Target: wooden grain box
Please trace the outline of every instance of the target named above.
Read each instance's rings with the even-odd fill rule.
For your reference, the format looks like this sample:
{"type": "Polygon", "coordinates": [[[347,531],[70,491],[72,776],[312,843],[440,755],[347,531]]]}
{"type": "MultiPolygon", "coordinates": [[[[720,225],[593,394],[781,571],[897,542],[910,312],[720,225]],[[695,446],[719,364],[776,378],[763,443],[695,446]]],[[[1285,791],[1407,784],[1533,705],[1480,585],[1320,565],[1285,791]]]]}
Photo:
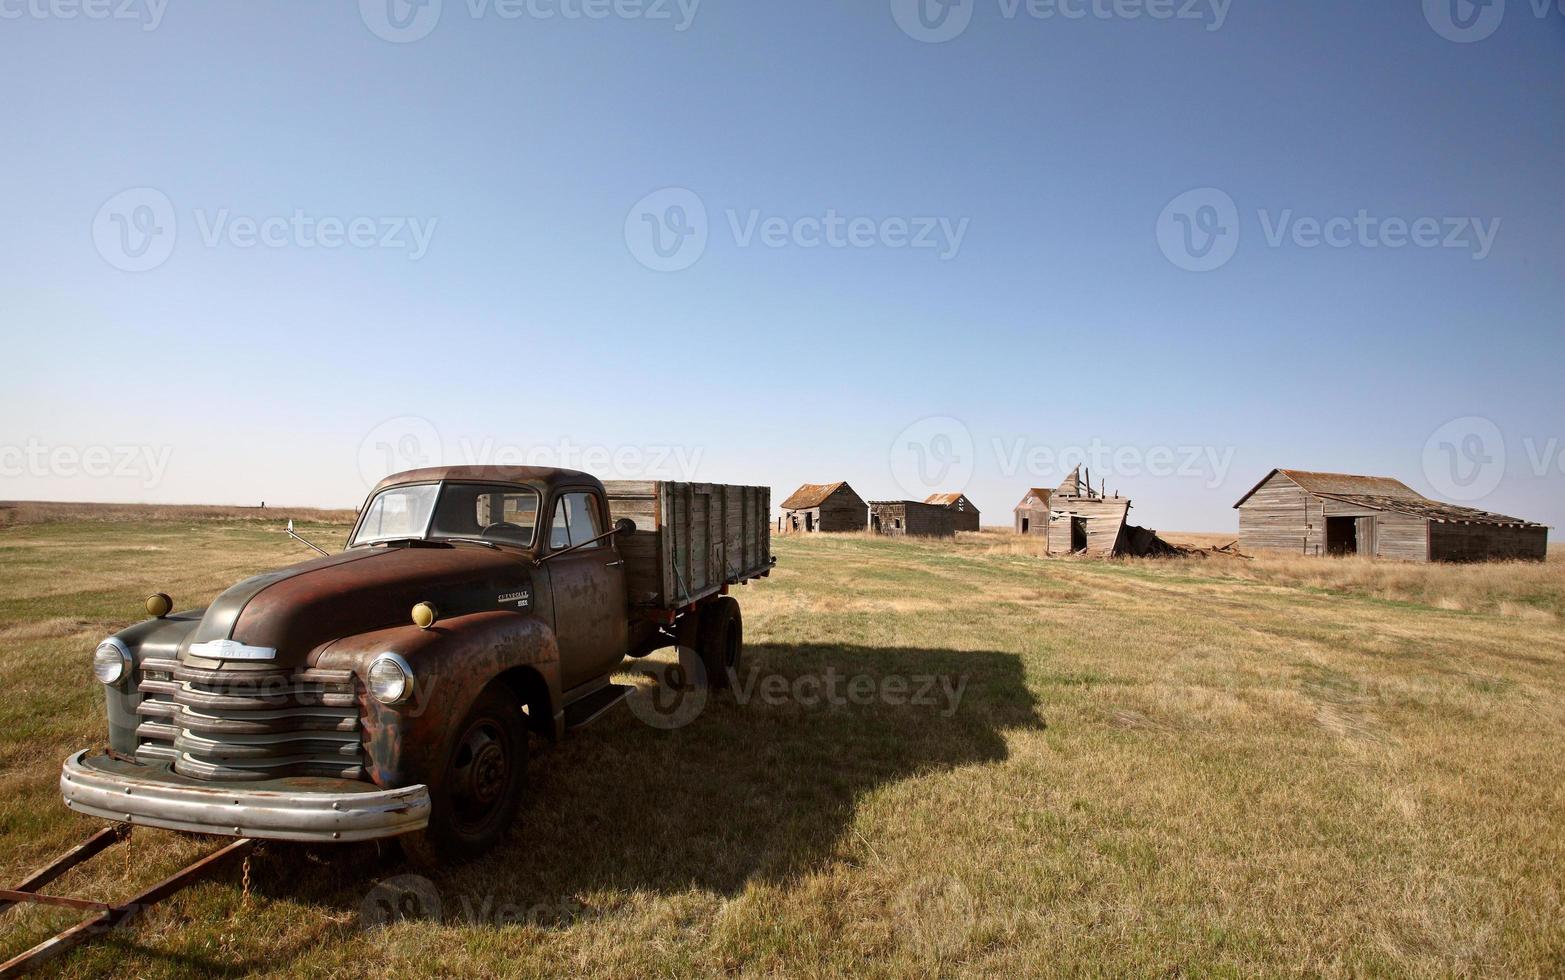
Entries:
{"type": "Polygon", "coordinates": [[[637,531],[616,542],[626,561],[628,594],[634,606],[678,609],[721,591],[725,587],[768,574],[772,565],[770,488],[667,481],[604,481],[612,519],[629,518],[637,524],[637,531]]]}

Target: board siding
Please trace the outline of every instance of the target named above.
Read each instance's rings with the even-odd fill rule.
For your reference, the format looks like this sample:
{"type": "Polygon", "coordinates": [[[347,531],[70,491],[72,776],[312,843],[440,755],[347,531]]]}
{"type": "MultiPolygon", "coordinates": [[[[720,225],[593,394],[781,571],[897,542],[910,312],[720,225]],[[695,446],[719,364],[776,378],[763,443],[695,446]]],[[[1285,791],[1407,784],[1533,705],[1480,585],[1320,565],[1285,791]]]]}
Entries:
{"type": "Polygon", "coordinates": [[[871,515],[880,517],[879,534],[889,536],[953,537],[955,533],[952,511],[943,506],[911,501],[872,502],[869,506],[871,515]]]}
{"type": "Polygon", "coordinates": [[[608,481],[604,483],[613,520],[628,517],[636,522],[638,531],[618,539],[617,546],[626,562],[627,590],[633,605],[675,609],[720,592],[725,586],[745,581],[770,570],[770,488],[657,481],[608,481]]]}
{"type": "Polygon", "coordinates": [[[1087,542],[1085,554],[1094,557],[1110,557],[1117,553],[1129,510],[1129,501],[1124,498],[1079,498],[1058,496],[1053,499],[1048,525],[1046,553],[1052,555],[1071,554],[1071,517],[1086,518],[1087,542]]]}
{"type": "Polygon", "coordinates": [[[1024,503],[1013,509],[1013,527],[1017,534],[1035,535],[1047,538],[1049,531],[1050,506],[1035,495],[1029,494],[1024,503]],[[1027,518],[1027,528],[1024,530],[1022,525],[1023,518],[1027,518]]]}
{"type": "Polygon", "coordinates": [[[1319,554],[1325,551],[1325,527],[1319,499],[1311,495],[1280,473],[1275,473],[1240,506],[1240,547],[1247,551],[1272,550],[1285,551],[1297,554],[1319,554]]]}
{"type": "Polygon", "coordinates": [[[1430,556],[1432,560],[1460,562],[1491,560],[1546,560],[1548,529],[1544,527],[1506,527],[1487,525],[1450,524],[1432,524],[1430,531],[1430,556]]]}
{"type": "Polygon", "coordinates": [[[868,522],[868,506],[852,489],[844,485],[824,501],[819,509],[818,530],[828,533],[839,532],[854,532],[866,530],[868,522]]]}

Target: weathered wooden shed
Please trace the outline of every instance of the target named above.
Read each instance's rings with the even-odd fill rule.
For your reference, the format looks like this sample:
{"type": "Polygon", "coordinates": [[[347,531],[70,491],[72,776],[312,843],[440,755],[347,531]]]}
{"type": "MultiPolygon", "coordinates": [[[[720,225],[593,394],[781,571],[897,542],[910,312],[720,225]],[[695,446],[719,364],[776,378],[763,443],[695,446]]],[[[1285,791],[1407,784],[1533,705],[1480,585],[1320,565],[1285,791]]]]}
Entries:
{"type": "Polygon", "coordinates": [[[1048,535],[1050,502],[1053,491],[1045,488],[1030,488],[1022,500],[1013,510],[1015,531],[1020,534],[1048,535]]]}
{"type": "Polygon", "coordinates": [[[844,481],[827,484],[804,484],[780,505],[784,512],[779,525],[779,533],[855,532],[865,530],[868,520],[868,507],[864,500],[844,481]]]}
{"type": "Polygon", "coordinates": [[[980,527],[980,513],[970,500],[960,493],[937,493],[929,496],[923,503],[941,506],[951,513],[952,525],[955,531],[978,531],[980,527]]]}
{"type": "Polygon", "coordinates": [[[872,501],[869,505],[869,522],[871,531],[880,534],[894,536],[913,536],[952,537],[955,533],[953,512],[945,506],[926,502],[908,501],[872,501]]]}
{"type": "Polygon", "coordinates": [[[1274,469],[1233,506],[1240,511],[1240,544],[1247,551],[1271,550],[1310,555],[1359,555],[1409,561],[1471,561],[1501,559],[1543,560],[1546,556],[1548,527],[1525,520],[1428,499],[1394,478],[1274,469]]]}

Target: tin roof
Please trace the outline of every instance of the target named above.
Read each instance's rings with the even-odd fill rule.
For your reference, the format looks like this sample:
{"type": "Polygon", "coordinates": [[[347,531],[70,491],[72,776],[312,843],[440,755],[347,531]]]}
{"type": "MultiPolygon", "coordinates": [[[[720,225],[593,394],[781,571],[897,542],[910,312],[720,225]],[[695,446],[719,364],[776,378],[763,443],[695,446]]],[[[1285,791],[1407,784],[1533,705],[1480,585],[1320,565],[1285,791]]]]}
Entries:
{"type": "Polygon", "coordinates": [[[1363,476],[1284,469],[1278,471],[1302,488],[1313,493],[1370,495],[1396,499],[1426,499],[1400,481],[1390,477],[1363,476]]]}
{"type": "Polygon", "coordinates": [[[932,494],[923,501],[924,503],[947,507],[954,506],[963,499],[964,495],[959,492],[954,492],[950,493],[936,493],[932,494]]]}
{"type": "Polygon", "coordinates": [[[1458,523],[1524,527],[1545,527],[1534,522],[1491,512],[1440,502],[1417,496],[1413,499],[1366,494],[1319,494],[1332,499],[1373,509],[1417,517],[1440,523],[1458,523]]]}
{"type": "Polygon", "coordinates": [[[1046,507],[1050,504],[1053,491],[1049,489],[1033,487],[1029,489],[1017,506],[1012,510],[1020,510],[1026,508],[1030,501],[1035,499],[1046,507]]]}
{"type": "Polygon", "coordinates": [[[844,480],[833,483],[825,484],[803,484],[779,506],[785,510],[809,509],[819,506],[840,489],[848,485],[844,480]]]}

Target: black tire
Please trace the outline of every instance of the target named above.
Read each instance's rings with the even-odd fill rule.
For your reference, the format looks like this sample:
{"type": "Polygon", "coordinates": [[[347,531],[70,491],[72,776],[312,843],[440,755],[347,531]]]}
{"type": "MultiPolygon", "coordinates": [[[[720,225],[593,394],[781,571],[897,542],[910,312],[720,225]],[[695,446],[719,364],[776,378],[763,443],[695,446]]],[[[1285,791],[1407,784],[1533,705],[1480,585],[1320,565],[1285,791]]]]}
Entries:
{"type": "Polygon", "coordinates": [[[714,689],[726,689],[739,669],[743,652],[743,622],[739,604],[732,596],[720,596],[701,609],[698,648],[709,686],[714,689]]]}
{"type": "Polygon", "coordinates": [[[404,852],[416,864],[431,868],[474,859],[498,845],[514,822],[525,796],[528,743],[526,720],[514,694],[497,681],[484,689],[462,722],[437,784],[431,787],[432,811],[427,829],[401,837],[404,852]]]}

